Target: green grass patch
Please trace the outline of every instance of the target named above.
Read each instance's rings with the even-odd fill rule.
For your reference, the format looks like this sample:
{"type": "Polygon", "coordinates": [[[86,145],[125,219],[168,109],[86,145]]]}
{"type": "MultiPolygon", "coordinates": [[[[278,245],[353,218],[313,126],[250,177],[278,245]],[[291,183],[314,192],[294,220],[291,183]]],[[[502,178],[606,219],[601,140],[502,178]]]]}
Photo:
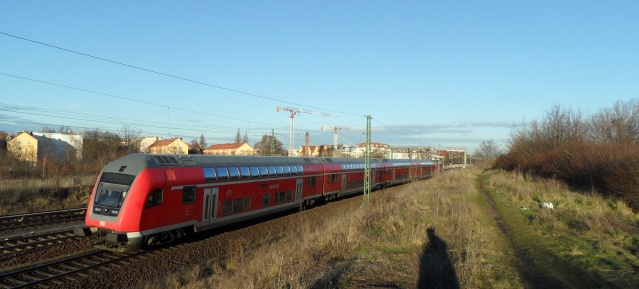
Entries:
{"type": "Polygon", "coordinates": [[[553,181],[546,183],[542,181],[531,182],[520,176],[498,172],[482,175],[485,188],[492,198],[514,244],[522,249],[525,253],[521,261],[536,272],[531,276],[547,279],[550,284],[565,288],[635,288],[639,281],[637,274],[638,261],[636,251],[631,249],[636,242],[636,234],[639,230],[636,224],[637,216],[621,203],[591,195],[583,195],[570,191],[553,181]],[[541,208],[538,203],[552,201],[555,209],[541,208]],[[525,191],[527,187],[532,188],[529,194],[513,193],[525,191]]]}

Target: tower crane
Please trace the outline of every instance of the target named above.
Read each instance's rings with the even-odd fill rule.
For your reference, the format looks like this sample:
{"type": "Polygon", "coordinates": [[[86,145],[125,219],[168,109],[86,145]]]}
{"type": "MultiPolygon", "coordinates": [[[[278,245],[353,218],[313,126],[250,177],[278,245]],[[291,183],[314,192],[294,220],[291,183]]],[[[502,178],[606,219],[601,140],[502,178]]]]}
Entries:
{"type": "Polygon", "coordinates": [[[291,107],[278,107],[280,106],[276,107],[276,112],[285,111],[289,111],[290,113],[290,132],[289,147],[290,153],[289,151],[289,156],[293,157],[294,143],[294,116],[299,113],[315,114],[325,116],[331,116],[330,114],[322,112],[318,112],[309,110],[302,109],[291,107]]]}
{"type": "MultiPolygon", "coordinates": [[[[335,155],[337,151],[337,148],[339,131],[344,130],[361,130],[365,131],[368,129],[365,127],[360,127],[340,126],[336,126],[330,127],[326,126],[322,126],[320,130],[326,130],[333,129],[334,131],[334,149],[333,151],[335,155]]],[[[382,128],[372,128],[369,130],[374,131],[379,131],[384,129],[382,128]]]]}

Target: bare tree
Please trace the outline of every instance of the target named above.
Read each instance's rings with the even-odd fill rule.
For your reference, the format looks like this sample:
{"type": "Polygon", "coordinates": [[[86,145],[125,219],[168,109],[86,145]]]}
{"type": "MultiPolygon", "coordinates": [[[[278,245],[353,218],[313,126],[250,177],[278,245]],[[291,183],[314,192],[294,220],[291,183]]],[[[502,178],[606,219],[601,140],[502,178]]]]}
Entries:
{"type": "Polygon", "coordinates": [[[55,133],[56,131],[57,130],[47,127],[49,126],[44,126],[42,129],[42,133],[55,133]]]}
{"type": "Polygon", "coordinates": [[[120,138],[122,142],[122,146],[126,154],[135,153],[140,151],[140,145],[139,138],[141,134],[141,130],[135,130],[128,126],[129,125],[124,125],[120,133],[120,138]]]}
{"type": "Polygon", "coordinates": [[[117,158],[120,139],[118,135],[114,133],[96,130],[85,131],[84,135],[83,156],[82,161],[85,163],[94,165],[100,168],[109,161],[117,158]]]}
{"type": "Polygon", "coordinates": [[[639,100],[635,99],[626,102],[622,101],[616,102],[612,108],[605,109],[591,118],[590,139],[596,143],[620,143],[639,142],[639,100]]]}
{"type": "Polygon", "coordinates": [[[481,159],[482,162],[486,162],[486,161],[490,162],[495,160],[502,152],[499,147],[499,145],[494,142],[495,141],[491,139],[489,140],[483,140],[478,148],[475,152],[475,157],[481,159]]]}
{"type": "Polygon", "coordinates": [[[236,134],[235,139],[234,138],[235,143],[237,143],[241,142],[241,135],[240,130],[239,128],[236,134]]]}

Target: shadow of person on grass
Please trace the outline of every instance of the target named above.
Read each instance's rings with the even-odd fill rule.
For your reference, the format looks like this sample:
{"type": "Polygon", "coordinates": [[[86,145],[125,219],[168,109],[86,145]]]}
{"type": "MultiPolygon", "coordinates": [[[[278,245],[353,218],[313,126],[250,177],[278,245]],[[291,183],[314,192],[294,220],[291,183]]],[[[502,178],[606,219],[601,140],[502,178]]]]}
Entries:
{"type": "Polygon", "coordinates": [[[446,243],[435,234],[435,228],[427,228],[428,242],[424,248],[420,261],[419,270],[419,280],[416,288],[460,288],[459,282],[452,262],[449,257],[446,243]]]}

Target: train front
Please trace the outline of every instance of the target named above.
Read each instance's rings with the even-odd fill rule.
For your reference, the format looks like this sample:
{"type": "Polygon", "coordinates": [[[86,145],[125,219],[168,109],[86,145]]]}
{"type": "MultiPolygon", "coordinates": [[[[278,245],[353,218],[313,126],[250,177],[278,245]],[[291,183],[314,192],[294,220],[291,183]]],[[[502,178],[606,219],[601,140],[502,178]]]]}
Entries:
{"type": "Polygon", "coordinates": [[[140,231],[141,216],[146,197],[153,186],[162,186],[166,178],[162,170],[150,169],[148,155],[138,154],[133,154],[121,158],[106,165],[103,169],[93,189],[85,218],[85,228],[76,229],[76,235],[87,236],[92,236],[94,243],[97,247],[105,247],[111,250],[123,252],[128,251],[136,251],[144,244],[144,238],[140,231]]]}

